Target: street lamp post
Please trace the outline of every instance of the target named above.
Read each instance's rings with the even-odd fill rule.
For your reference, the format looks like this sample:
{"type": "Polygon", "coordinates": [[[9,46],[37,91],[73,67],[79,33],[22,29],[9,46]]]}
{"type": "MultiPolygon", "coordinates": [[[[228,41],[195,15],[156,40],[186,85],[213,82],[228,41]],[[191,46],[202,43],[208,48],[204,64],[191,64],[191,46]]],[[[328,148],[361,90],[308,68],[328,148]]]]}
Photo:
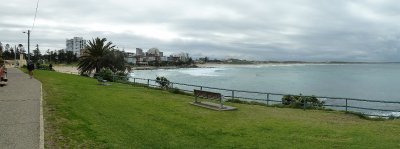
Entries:
{"type": "Polygon", "coordinates": [[[28,61],[30,61],[30,30],[26,31],[28,32],[24,32],[22,33],[27,33],[28,37],[28,61]]]}
{"type": "Polygon", "coordinates": [[[16,52],[17,46],[15,44],[14,49],[14,66],[15,68],[17,63],[16,56],[16,52]]]}

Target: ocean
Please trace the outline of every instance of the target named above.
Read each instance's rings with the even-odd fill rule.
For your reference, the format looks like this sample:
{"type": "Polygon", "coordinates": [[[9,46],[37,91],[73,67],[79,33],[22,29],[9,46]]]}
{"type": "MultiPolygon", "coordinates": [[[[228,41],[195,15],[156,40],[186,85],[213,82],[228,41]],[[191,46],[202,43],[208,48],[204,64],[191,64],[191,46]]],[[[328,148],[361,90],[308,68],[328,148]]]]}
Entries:
{"type": "MultiPolygon", "coordinates": [[[[384,101],[395,101],[400,102],[400,64],[265,64],[259,65],[216,65],[209,68],[190,68],[174,69],[142,70],[135,70],[131,75],[132,77],[150,79],[154,79],[158,76],[163,76],[174,82],[204,86],[229,89],[272,93],[312,95],[328,97],[334,97],[364,99],[384,101]]],[[[400,104],[386,104],[355,102],[350,102],[351,106],[358,106],[372,108],[381,108],[400,111],[400,104]]],[[[255,98],[265,98],[265,95],[249,94],[237,92],[235,96],[255,98]]],[[[330,104],[343,105],[343,100],[324,99],[330,104]]],[[[175,87],[191,90],[196,88],[175,85],[175,87]]],[[[231,95],[230,91],[219,91],[226,96],[231,95]]],[[[279,101],[281,97],[271,97],[279,101]]]]}

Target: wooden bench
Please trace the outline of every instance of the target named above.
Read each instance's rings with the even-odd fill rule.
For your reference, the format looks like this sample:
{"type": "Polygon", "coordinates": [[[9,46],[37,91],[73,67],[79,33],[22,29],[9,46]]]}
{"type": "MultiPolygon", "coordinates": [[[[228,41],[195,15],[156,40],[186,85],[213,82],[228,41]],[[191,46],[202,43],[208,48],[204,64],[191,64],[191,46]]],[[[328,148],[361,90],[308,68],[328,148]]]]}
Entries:
{"type": "Polygon", "coordinates": [[[194,90],[195,101],[190,103],[193,105],[194,105],[198,106],[215,110],[223,111],[230,110],[235,110],[236,108],[234,107],[223,105],[223,96],[222,94],[208,91],[198,90],[194,90]],[[208,102],[202,102],[198,99],[201,98],[214,100],[218,100],[219,104],[208,102]]]}

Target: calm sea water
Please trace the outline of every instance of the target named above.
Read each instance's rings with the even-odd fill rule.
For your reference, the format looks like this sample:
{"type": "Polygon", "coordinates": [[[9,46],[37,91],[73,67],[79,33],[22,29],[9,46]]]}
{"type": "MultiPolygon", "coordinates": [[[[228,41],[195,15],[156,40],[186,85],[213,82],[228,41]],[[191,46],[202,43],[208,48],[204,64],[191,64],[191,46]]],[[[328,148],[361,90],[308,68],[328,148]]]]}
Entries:
{"type": "MultiPolygon", "coordinates": [[[[213,68],[196,68],[160,70],[141,70],[136,71],[131,75],[134,77],[150,79],[154,79],[158,76],[163,76],[174,82],[222,88],[242,90],[290,94],[298,94],[336,97],[357,98],[377,100],[400,101],[400,64],[275,64],[266,64],[264,65],[227,65],[217,66],[213,68]]],[[[238,93],[236,96],[246,96],[259,97],[263,95],[242,94],[238,93]]],[[[378,105],[376,106],[385,108],[392,105],[378,105]]],[[[390,108],[400,111],[399,107],[395,106],[390,108]]],[[[228,92],[222,94],[231,95],[228,92]]],[[[337,103],[342,101],[331,101],[337,103]]],[[[275,97],[279,100],[280,97],[275,97]]]]}

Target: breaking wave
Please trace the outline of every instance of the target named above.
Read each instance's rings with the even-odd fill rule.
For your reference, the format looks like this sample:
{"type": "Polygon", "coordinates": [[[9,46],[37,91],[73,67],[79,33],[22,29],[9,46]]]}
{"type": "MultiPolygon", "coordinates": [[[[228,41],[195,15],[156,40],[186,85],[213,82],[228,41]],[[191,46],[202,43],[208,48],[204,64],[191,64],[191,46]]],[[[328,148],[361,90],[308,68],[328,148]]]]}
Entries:
{"type": "Polygon", "coordinates": [[[181,73],[186,74],[193,76],[211,76],[215,77],[217,76],[221,76],[223,73],[227,68],[192,68],[188,69],[182,69],[176,70],[181,73]]]}

